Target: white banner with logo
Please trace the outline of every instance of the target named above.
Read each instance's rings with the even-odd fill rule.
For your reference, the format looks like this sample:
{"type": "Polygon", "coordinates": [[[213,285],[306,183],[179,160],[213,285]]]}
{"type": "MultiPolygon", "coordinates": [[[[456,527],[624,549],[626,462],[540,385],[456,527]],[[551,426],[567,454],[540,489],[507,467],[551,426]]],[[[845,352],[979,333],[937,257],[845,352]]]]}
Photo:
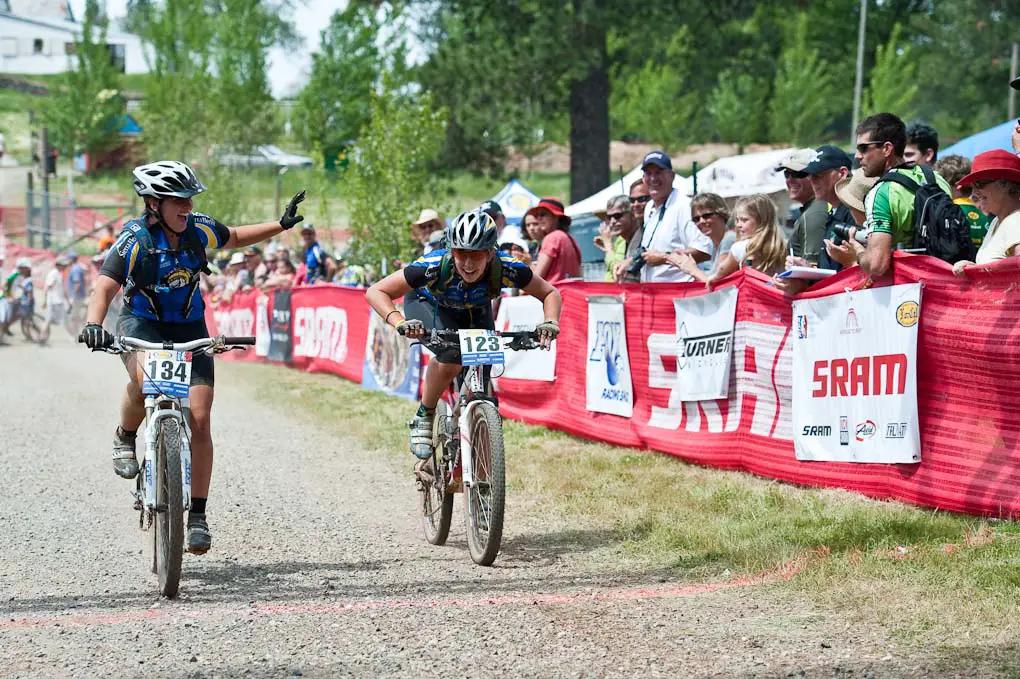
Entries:
{"type": "Polygon", "coordinates": [[[268,309],[268,297],[261,294],[256,303],[255,354],[260,357],[267,357],[269,354],[269,350],[271,338],[268,309]]]}
{"type": "Polygon", "coordinates": [[[917,404],[916,364],[921,285],[915,283],[857,291],[812,299],[797,300],[793,304],[793,410],[796,459],[803,460],[881,463],[918,463],[921,459],[917,404]]]}
{"type": "MultiPolygon", "coordinates": [[[[513,351],[508,349],[505,354],[505,365],[503,369],[495,368],[492,375],[504,378],[546,381],[555,381],[556,341],[554,341],[550,350],[513,351]]],[[[494,327],[498,331],[530,331],[544,321],[543,303],[532,296],[502,297],[494,327]]]]}
{"type": "Polygon", "coordinates": [[[730,286],[708,294],[673,300],[676,314],[677,395],[682,402],[727,399],[730,376],[734,324],[738,292],[736,287],[730,286]]]}
{"type": "Polygon", "coordinates": [[[612,296],[594,296],[588,298],[588,336],[586,370],[586,408],[591,411],[631,417],[633,413],[633,390],[627,345],[623,303],[621,298],[612,296]]]}

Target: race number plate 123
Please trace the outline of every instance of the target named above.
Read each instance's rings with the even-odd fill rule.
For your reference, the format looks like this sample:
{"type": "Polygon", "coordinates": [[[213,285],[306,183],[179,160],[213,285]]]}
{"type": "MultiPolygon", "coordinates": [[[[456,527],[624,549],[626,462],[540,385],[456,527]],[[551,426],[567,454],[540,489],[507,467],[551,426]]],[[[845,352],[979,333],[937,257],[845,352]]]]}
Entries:
{"type": "Polygon", "coordinates": [[[459,334],[461,353],[461,362],[462,366],[487,365],[504,365],[504,353],[500,340],[500,336],[490,330],[468,329],[460,329],[459,334]]]}
{"type": "Polygon", "coordinates": [[[143,368],[145,373],[143,384],[143,394],[150,394],[172,396],[180,398],[188,398],[191,378],[192,358],[192,352],[159,350],[161,351],[145,351],[143,368]]]}

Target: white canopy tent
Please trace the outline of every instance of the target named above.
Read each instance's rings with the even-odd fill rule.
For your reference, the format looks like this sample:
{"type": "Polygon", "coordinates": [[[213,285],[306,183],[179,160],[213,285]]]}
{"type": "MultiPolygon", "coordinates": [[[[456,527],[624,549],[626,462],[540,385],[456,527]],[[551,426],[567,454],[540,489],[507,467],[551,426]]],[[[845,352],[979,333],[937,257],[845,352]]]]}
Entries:
{"type": "MultiPolygon", "coordinates": [[[[605,211],[608,200],[618,195],[628,195],[630,186],[636,181],[642,177],[642,169],[640,165],[623,177],[597,193],[569,206],[565,210],[566,214],[572,217],[587,214],[605,211]]],[[[689,193],[690,179],[677,175],[673,184],[684,196],[689,193]]]]}
{"type": "Polygon", "coordinates": [[[711,192],[726,198],[732,198],[760,193],[770,194],[786,190],[785,181],[782,171],[777,170],[777,165],[788,157],[796,149],[788,148],[751,154],[747,154],[720,159],[710,164],[697,173],[697,189],[698,193],[711,192]]]}

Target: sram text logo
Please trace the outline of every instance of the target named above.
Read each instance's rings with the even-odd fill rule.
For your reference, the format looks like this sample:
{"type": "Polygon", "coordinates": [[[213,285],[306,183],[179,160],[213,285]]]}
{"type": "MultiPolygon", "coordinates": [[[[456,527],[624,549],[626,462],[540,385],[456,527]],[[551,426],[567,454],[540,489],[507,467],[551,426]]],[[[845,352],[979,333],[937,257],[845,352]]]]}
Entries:
{"type": "Polygon", "coordinates": [[[907,358],[905,354],[892,354],[872,357],[858,357],[849,361],[843,358],[815,361],[813,371],[813,380],[815,388],[812,392],[812,397],[819,398],[842,396],[905,394],[907,371],[907,358]]]}
{"type": "Polygon", "coordinates": [[[347,343],[348,327],[346,310],[334,307],[320,307],[316,308],[300,307],[293,311],[295,346],[293,352],[297,357],[325,358],[341,364],[345,361],[348,351],[347,343]]]}
{"type": "Polygon", "coordinates": [[[804,426],[802,432],[802,436],[830,436],[832,432],[832,426],[804,426]]]}

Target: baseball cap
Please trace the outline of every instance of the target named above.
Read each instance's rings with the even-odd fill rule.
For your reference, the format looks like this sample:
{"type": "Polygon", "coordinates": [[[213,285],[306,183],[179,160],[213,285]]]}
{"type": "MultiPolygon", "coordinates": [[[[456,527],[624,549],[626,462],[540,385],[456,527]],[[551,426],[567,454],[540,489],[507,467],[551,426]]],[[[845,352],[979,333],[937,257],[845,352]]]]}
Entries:
{"type": "Polygon", "coordinates": [[[804,167],[802,171],[808,174],[819,174],[828,170],[836,169],[841,167],[852,168],[853,162],[850,156],[844,151],[838,147],[831,145],[822,145],[816,150],[814,160],[804,167]]]}
{"type": "Polygon", "coordinates": [[[315,233],[315,227],[311,224],[307,223],[301,227],[300,232],[303,233],[315,233]]]}
{"type": "Polygon", "coordinates": [[[673,169],[670,157],[666,153],[661,150],[654,150],[645,155],[641,165],[642,169],[648,165],[655,165],[663,169],[672,171],[673,169]]]}
{"type": "Polygon", "coordinates": [[[31,260],[26,257],[21,257],[16,260],[15,268],[31,268],[32,264],[31,265],[31,260]]]}
{"type": "Polygon", "coordinates": [[[499,203],[493,200],[486,200],[479,205],[478,209],[490,215],[494,220],[499,215],[503,215],[503,211],[499,203]]]}
{"type": "Polygon", "coordinates": [[[228,265],[237,265],[244,264],[244,254],[240,252],[236,252],[231,255],[228,265]]]}
{"type": "Polygon", "coordinates": [[[792,152],[777,166],[777,170],[782,170],[787,169],[796,172],[805,172],[806,167],[815,160],[817,152],[813,149],[807,148],[797,149],[792,152]]]}
{"type": "Polygon", "coordinates": [[[258,247],[254,246],[249,246],[244,252],[244,256],[253,256],[257,255],[261,256],[261,251],[258,247]]]}

